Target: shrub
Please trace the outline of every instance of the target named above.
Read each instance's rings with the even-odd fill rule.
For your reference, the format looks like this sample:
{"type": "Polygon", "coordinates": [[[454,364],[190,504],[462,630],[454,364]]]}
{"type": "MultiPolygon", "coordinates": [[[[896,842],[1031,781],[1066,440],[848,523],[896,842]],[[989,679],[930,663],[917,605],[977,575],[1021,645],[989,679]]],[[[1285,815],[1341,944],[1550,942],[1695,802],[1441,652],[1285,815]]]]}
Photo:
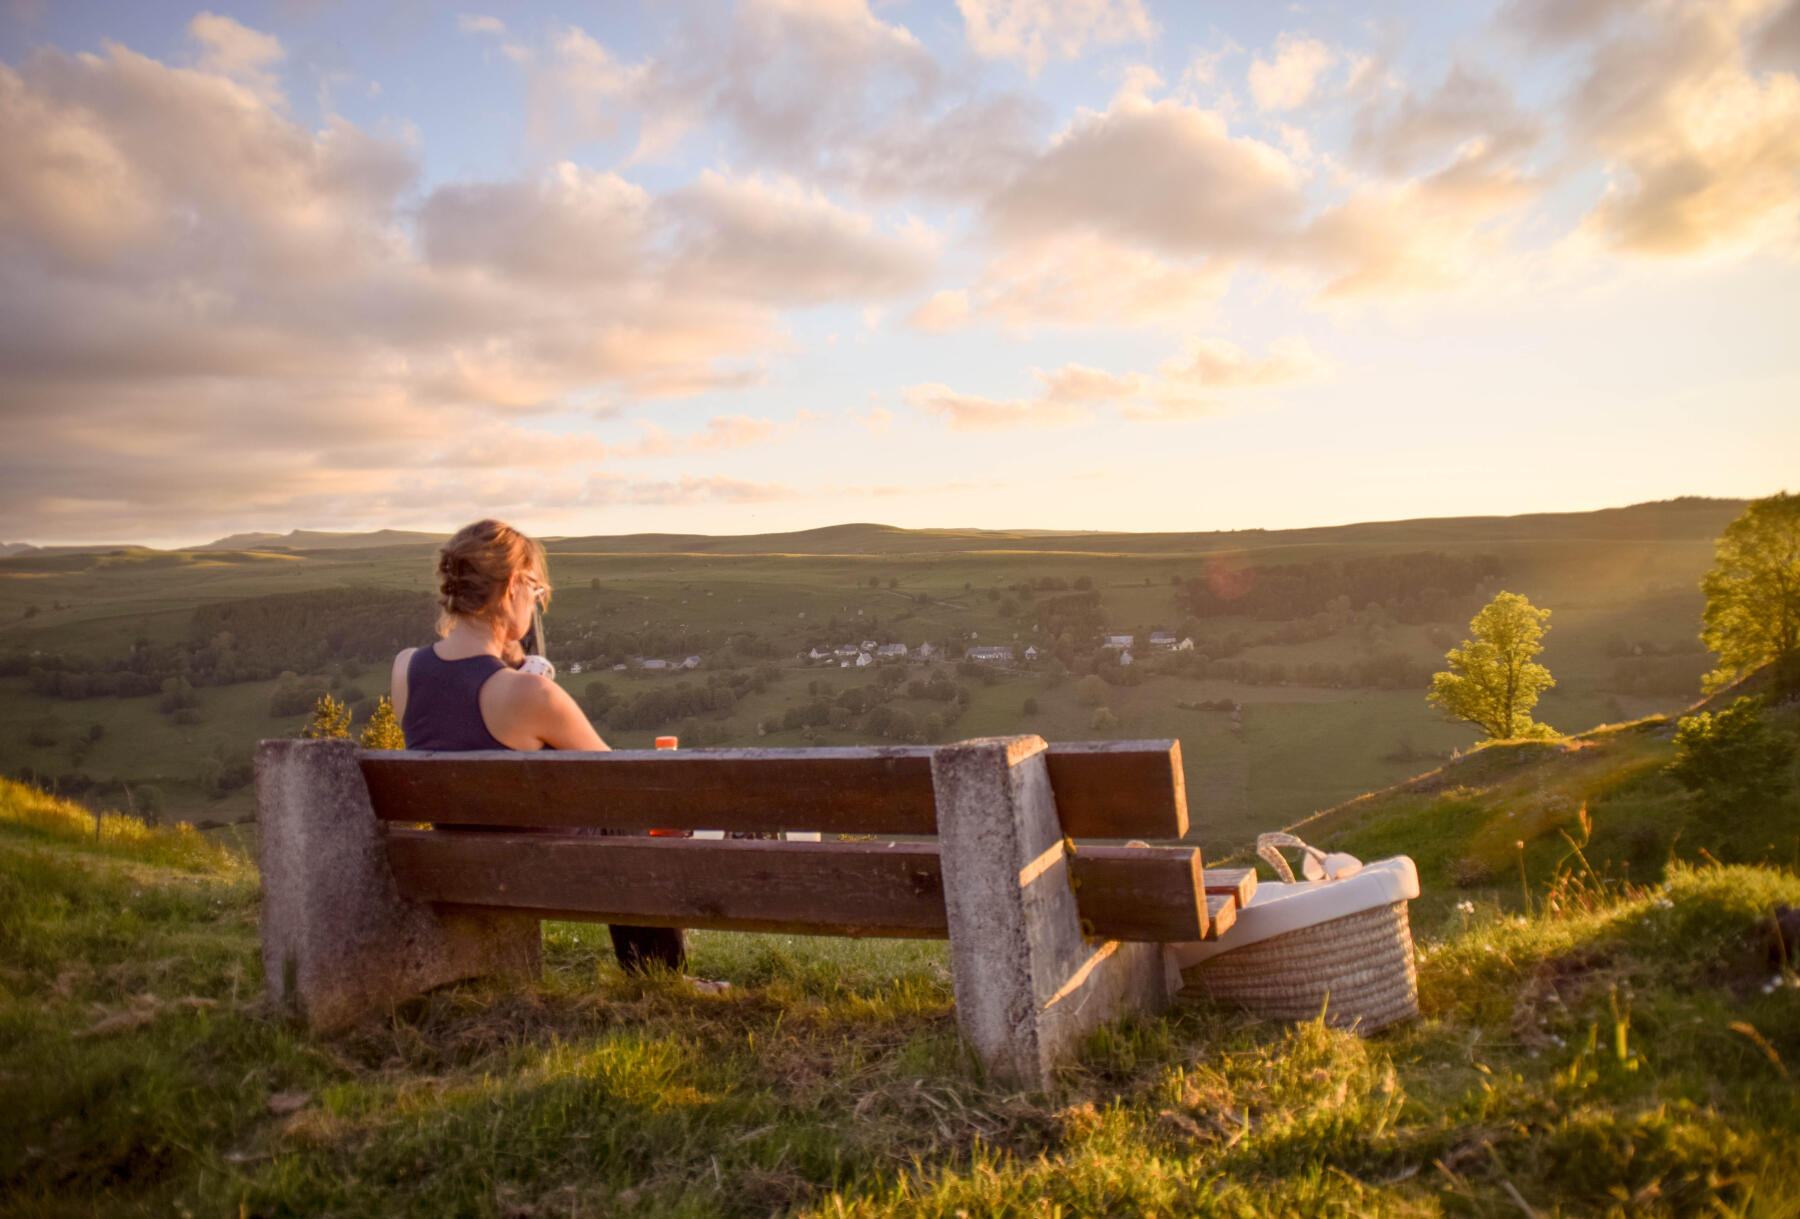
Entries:
{"type": "Polygon", "coordinates": [[[1762,716],[1763,700],[1759,697],[1740,697],[1728,708],[1715,714],[1705,712],[1679,719],[1676,737],[1677,759],[1669,765],[1669,773],[1686,788],[1727,808],[1739,808],[1779,797],[1791,783],[1787,768],[1795,753],[1795,742],[1766,722],[1762,716]]]}
{"type": "Polygon", "coordinates": [[[1084,706],[1099,706],[1105,703],[1109,697],[1108,683],[1100,676],[1091,674],[1079,680],[1076,684],[1076,697],[1084,706]]]}

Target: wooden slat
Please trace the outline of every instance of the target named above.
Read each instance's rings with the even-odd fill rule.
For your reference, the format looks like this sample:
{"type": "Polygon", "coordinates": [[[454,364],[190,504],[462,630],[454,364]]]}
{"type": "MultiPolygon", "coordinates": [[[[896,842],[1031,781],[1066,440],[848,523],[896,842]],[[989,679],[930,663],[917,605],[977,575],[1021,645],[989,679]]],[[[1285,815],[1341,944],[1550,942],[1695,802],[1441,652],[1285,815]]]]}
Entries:
{"type": "MultiPolygon", "coordinates": [[[[930,769],[931,747],[855,747],[803,749],[737,749],[710,751],[516,752],[366,751],[360,761],[377,816],[392,821],[501,827],[602,827],[625,831],[657,828],[930,835],[936,832],[930,769]]],[[[1046,759],[1064,833],[1073,838],[1180,838],[1188,826],[1178,741],[1051,744],[1046,759]]]]}
{"type": "Polygon", "coordinates": [[[1228,895],[1234,898],[1236,905],[1240,908],[1247,904],[1255,894],[1257,886],[1257,874],[1254,868],[1209,868],[1204,871],[1204,887],[1207,894],[1228,895]]]}
{"type": "Polygon", "coordinates": [[[1073,838],[1179,839],[1186,835],[1189,825],[1179,741],[1172,740],[1052,743],[1047,754],[1048,771],[1065,834],[1073,838]]]}
{"type": "Polygon", "coordinates": [[[1105,847],[1079,845],[1070,863],[1077,903],[1084,921],[1092,923],[1092,933],[1110,939],[1181,942],[1203,939],[1208,927],[1200,852],[1192,848],[1143,846],[1105,847]],[[1107,913],[1099,918],[1089,911],[1107,913]]]}
{"type": "Polygon", "coordinates": [[[657,828],[741,831],[814,830],[831,833],[933,834],[935,825],[928,746],[881,748],[741,749],[713,751],[614,751],[609,753],[488,751],[438,754],[412,751],[366,752],[360,758],[376,816],[392,820],[508,827],[600,827],[629,831],[657,828]]]}
{"type": "MultiPolygon", "coordinates": [[[[415,899],[460,905],[534,909],[544,916],[651,925],[832,935],[943,938],[947,933],[937,843],[819,843],[444,832],[390,828],[386,852],[402,893],[415,899]]],[[[1206,918],[1196,895],[1201,876],[1197,851],[1183,848],[1095,848],[1133,852],[1132,860],[1097,860],[1078,850],[1072,870],[1079,912],[1096,936],[1114,939],[1162,941],[1200,939],[1206,918]]]]}
{"type": "Polygon", "coordinates": [[[1218,939],[1234,925],[1239,905],[1232,895],[1207,893],[1206,899],[1209,926],[1208,935],[1203,938],[1218,939]]]}

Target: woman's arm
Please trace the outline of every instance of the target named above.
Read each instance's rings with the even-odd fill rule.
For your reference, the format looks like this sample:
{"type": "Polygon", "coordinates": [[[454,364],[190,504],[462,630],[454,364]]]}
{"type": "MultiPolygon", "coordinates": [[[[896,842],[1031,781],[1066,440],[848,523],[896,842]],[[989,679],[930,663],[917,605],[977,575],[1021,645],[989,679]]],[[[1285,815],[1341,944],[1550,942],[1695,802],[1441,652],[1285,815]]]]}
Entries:
{"type": "Polygon", "coordinates": [[[484,701],[490,687],[501,687],[494,692],[500,696],[493,716],[484,705],[483,715],[490,725],[503,724],[506,728],[493,734],[513,748],[531,749],[544,746],[560,750],[604,751],[609,749],[573,698],[551,679],[537,675],[502,670],[483,687],[484,701]]]}
{"type": "Polygon", "coordinates": [[[390,700],[396,722],[403,720],[408,695],[407,678],[410,661],[417,648],[408,648],[398,653],[393,663],[390,678],[390,700]]]}

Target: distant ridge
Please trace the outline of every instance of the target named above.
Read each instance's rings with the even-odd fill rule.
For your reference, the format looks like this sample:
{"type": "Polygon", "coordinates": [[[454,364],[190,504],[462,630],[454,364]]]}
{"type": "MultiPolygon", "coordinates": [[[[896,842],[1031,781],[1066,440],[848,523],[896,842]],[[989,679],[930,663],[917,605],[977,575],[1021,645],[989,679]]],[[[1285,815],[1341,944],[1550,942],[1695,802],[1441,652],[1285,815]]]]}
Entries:
{"type": "Polygon", "coordinates": [[[192,549],[201,550],[229,550],[234,551],[264,549],[313,550],[354,549],[408,545],[440,544],[450,535],[387,529],[364,533],[343,533],[301,530],[297,529],[285,535],[257,532],[235,534],[192,549]]]}
{"type": "Polygon", "coordinates": [[[1202,553],[1345,543],[1429,548],[1511,540],[1578,539],[1629,541],[1712,540],[1746,507],[1746,499],[1682,498],[1593,511],[1502,516],[1428,518],[1277,530],[1252,529],[1199,532],[1120,532],[960,529],[906,529],[874,523],[852,523],[791,532],[748,535],[662,534],[602,535],[545,539],[549,551],[566,553],[809,554],[921,554],[1002,551],[1134,554],[1202,553]]]}
{"type": "MultiPolygon", "coordinates": [[[[1515,515],[1421,518],[1272,530],[1259,528],[1185,532],[1127,532],[1074,530],[950,528],[910,529],[870,522],[848,523],[795,531],[739,535],[656,533],[544,537],[548,550],[561,553],[771,555],[921,555],[997,552],[1096,554],[1199,554],[1328,545],[1435,548],[1509,541],[1567,540],[1664,541],[1713,541],[1749,501],[1691,496],[1590,511],[1515,515]]],[[[448,534],[386,529],[363,533],[295,530],[286,534],[244,532],[186,549],[191,552],[275,550],[304,552],[438,545],[448,534]]],[[[35,546],[27,543],[0,543],[0,559],[147,550],[135,545],[35,546]]]]}

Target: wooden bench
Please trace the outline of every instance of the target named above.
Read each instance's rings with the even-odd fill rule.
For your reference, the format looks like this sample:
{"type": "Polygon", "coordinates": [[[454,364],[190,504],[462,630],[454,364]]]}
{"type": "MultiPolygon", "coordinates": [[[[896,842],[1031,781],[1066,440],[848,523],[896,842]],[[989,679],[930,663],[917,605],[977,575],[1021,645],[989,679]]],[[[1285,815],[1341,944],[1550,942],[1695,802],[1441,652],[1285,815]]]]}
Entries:
{"type": "Polygon", "coordinates": [[[542,919],[832,935],[948,938],[959,1027],[992,1073],[1038,1087],[1083,1035],[1121,1010],[1161,1008],[1173,993],[1162,944],[1217,936],[1254,889],[1253,871],[1203,872],[1198,849],[1171,845],[1100,845],[1091,839],[1176,840],[1189,828],[1177,741],[1051,745],[1024,735],[935,747],[439,754],[356,750],[348,741],[265,740],[257,753],[260,858],[264,889],[263,952],[271,993],[316,1028],[337,1028],[443,983],[480,974],[537,975],[542,919]],[[869,840],[805,842],[625,836],[650,829],[779,830],[880,836],[869,840]],[[418,826],[486,826],[486,832],[452,832],[418,826]],[[592,827],[626,832],[618,837],[571,833],[592,827]]]}

